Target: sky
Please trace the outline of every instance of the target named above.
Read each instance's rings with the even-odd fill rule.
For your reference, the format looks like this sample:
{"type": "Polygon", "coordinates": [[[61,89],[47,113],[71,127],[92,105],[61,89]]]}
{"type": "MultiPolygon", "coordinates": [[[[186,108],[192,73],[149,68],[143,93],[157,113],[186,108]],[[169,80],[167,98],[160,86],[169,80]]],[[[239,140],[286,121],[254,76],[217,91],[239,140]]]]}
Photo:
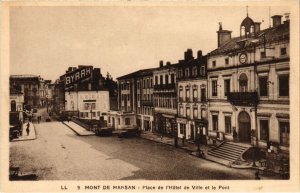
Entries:
{"type": "MultiPolygon", "coordinates": [[[[218,23],[222,22],[223,29],[232,31],[232,37],[239,36],[239,30],[241,22],[246,16],[246,6],[223,7],[183,6],[124,6],[72,7],[68,6],[62,7],[26,7],[22,6],[10,8],[10,74],[28,74],[39,75],[45,79],[55,80],[65,73],[69,66],[90,65],[100,68],[105,77],[108,71],[114,79],[120,76],[133,72],[140,69],[158,67],[160,60],[167,61],[174,63],[183,58],[184,52],[190,47],[193,51],[195,57],[199,49],[205,54],[217,48],[217,37],[218,23]]],[[[269,6],[259,7],[248,6],[248,15],[256,22],[262,22],[261,29],[269,27],[269,6]]],[[[288,7],[271,7],[271,16],[277,14],[282,15],[290,11],[288,7]]]]}

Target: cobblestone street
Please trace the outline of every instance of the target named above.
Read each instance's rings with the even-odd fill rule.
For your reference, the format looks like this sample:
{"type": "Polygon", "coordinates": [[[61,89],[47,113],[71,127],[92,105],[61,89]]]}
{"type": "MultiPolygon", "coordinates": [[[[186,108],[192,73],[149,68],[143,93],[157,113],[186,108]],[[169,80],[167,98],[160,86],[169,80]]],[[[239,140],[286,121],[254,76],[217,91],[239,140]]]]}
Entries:
{"type": "Polygon", "coordinates": [[[154,180],[203,179],[254,179],[254,170],[242,170],[230,168],[211,162],[191,156],[186,152],[167,145],[157,143],[139,138],[122,139],[115,137],[78,136],[71,130],[60,122],[43,122],[39,124],[35,124],[37,139],[30,141],[23,141],[11,143],[10,152],[10,166],[20,167],[21,174],[36,174],[39,180],[131,180],[139,179],[154,180]]]}

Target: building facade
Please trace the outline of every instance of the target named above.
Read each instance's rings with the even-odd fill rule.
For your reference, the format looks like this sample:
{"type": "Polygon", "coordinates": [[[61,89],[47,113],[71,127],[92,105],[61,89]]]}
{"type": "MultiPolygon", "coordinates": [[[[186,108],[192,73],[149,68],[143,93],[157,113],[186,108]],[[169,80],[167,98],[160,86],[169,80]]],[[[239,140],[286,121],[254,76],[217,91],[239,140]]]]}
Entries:
{"type": "Polygon", "coordinates": [[[109,92],[107,91],[71,91],[69,92],[65,92],[65,110],[68,114],[76,116],[79,115],[80,120],[81,119],[99,119],[100,121],[100,117],[107,114],[110,109],[109,102],[109,92]]]}
{"type": "Polygon", "coordinates": [[[11,88],[10,89],[10,112],[21,112],[23,111],[24,99],[24,95],[21,91],[11,88]]]}
{"type": "Polygon", "coordinates": [[[31,75],[11,75],[10,78],[10,88],[12,88],[21,92],[24,94],[24,103],[25,107],[29,109],[33,107],[37,107],[41,106],[40,99],[40,82],[41,78],[39,76],[31,75]]]}
{"type": "Polygon", "coordinates": [[[231,31],[223,30],[221,23],[218,32],[218,48],[208,54],[208,96],[209,100],[208,121],[209,136],[220,138],[221,135],[226,140],[233,140],[233,133],[237,132],[237,141],[245,143],[249,143],[256,144],[262,147],[266,147],[268,142],[278,143],[282,150],[288,150],[289,142],[289,132],[290,128],[289,119],[289,32],[289,19],[281,23],[281,16],[273,16],[273,26],[263,30],[260,29],[260,23],[253,21],[248,15],[242,22],[240,26],[240,36],[231,38],[231,31]]]}
{"type": "Polygon", "coordinates": [[[194,58],[193,55],[192,50],[188,49],[186,52],[187,57],[179,63],[177,75],[178,111],[178,116],[176,120],[177,121],[178,135],[179,138],[184,138],[188,140],[195,141],[200,138],[200,137],[204,139],[208,131],[207,130],[208,121],[207,120],[207,56],[202,56],[202,52],[198,51],[197,58],[194,58]]]}
{"type": "Polygon", "coordinates": [[[177,110],[177,96],[176,77],[178,64],[172,64],[168,61],[165,66],[161,60],[159,66],[160,67],[153,71],[153,92],[154,114],[154,131],[159,133],[166,134],[173,136],[177,135],[177,126],[176,122],[177,110]]]}

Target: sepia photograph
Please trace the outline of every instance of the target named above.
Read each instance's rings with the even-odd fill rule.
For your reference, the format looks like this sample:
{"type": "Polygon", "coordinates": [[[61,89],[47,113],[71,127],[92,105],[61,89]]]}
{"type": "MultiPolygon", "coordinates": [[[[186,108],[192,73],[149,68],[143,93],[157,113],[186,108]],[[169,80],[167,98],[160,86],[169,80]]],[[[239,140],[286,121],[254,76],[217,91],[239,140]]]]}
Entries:
{"type": "Polygon", "coordinates": [[[29,190],[42,190],[34,184],[58,183],[54,190],[63,191],[230,191],[243,184],[251,191],[269,190],[280,191],[289,190],[288,184],[299,192],[299,120],[298,109],[299,75],[297,58],[291,62],[299,46],[299,38],[296,34],[299,24],[298,2],[272,3],[231,2],[231,4],[191,2],[158,3],[150,2],[101,2],[97,4],[65,4],[8,2],[2,12],[3,23],[1,27],[3,33],[1,53],[6,53],[1,59],[1,92],[8,96],[0,102],[5,107],[1,115],[3,133],[1,146],[2,168],[6,190],[23,191],[17,184],[32,184],[29,190]],[[265,182],[270,189],[263,189],[265,182]]]}

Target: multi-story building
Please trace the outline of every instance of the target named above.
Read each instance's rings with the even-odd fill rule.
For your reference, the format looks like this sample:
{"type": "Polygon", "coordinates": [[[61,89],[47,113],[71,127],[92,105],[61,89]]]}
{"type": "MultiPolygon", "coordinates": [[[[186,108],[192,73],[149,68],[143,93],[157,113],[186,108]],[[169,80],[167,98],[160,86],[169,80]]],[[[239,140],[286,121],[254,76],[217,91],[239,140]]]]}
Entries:
{"type": "Polygon", "coordinates": [[[180,60],[178,66],[177,77],[178,109],[177,125],[179,138],[184,138],[188,140],[196,141],[200,137],[204,138],[204,137],[207,132],[207,67],[207,57],[202,55],[202,51],[198,51],[197,58],[193,57],[192,49],[188,49],[185,53],[185,60],[180,60]]]}
{"type": "Polygon", "coordinates": [[[23,110],[24,98],[24,94],[20,91],[13,88],[10,88],[10,112],[22,112],[23,110]]]}
{"type": "Polygon", "coordinates": [[[263,30],[260,29],[260,23],[253,21],[248,15],[242,22],[240,26],[240,36],[231,38],[231,31],[223,30],[221,23],[218,32],[218,48],[208,54],[208,95],[209,101],[208,122],[209,136],[213,137],[220,133],[227,140],[233,140],[233,132],[237,132],[237,141],[245,143],[252,143],[264,147],[270,142],[278,143],[281,149],[288,150],[290,125],[289,120],[289,63],[290,59],[289,55],[290,51],[289,46],[289,19],[281,23],[281,16],[277,15],[273,16],[273,26],[263,30]]]}
{"type": "Polygon", "coordinates": [[[177,127],[176,121],[177,111],[177,95],[176,80],[176,76],[178,64],[172,64],[172,66],[170,62],[165,63],[167,64],[163,66],[163,61],[160,61],[159,67],[153,71],[153,81],[154,79],[153,87],[153,91],[154,113],[154,131],[165,134],[176,135],[177,127]]]}
{"type": "Polygon", "coordinates": [[[154,112],[153,99],[153,70],[155,69],[147,69],[139,72],[136,77],[136,94],[137,106],[136,110],[137,120],[136,119],[138,128],[144,131],[152,131],[153,127],[153,120],[154,120],[153,116],[154,112]]]}
{"type": "Polygon", "coordinates": [[[12,88],[21,92],[24,93],[24,105],[28,108],[30,109],[31,107],[36,106],[37,107],[41,105],[40,100],[40,79],[42,79],[38,76],[32,75],[11,75],[10,78],[10,88],[12,88]]]}

